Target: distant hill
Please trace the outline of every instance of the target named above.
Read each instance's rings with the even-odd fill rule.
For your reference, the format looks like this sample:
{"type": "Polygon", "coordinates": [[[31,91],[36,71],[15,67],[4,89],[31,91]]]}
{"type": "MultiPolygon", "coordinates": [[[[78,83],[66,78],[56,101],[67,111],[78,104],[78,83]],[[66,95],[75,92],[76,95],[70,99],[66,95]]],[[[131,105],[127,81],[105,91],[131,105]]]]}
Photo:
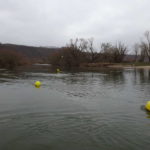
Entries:
{"type": "Polygon", "coordinates": [[[7,44],[0,44],[0,50],[9,50],[16,51],[22,54],[30,59],[41,60],[45,59],[52,53],[60,49],[61,48],[49,47],[41,47],[27,46],[23,45],[7,44]]]}
{"type": "MultiPolygon", "coordinates": [[[[62,48],[52,47],[43,47],[27,46],[23,45],[9,44],[4,44],[0,43],[0,51],[3,50],[9,50],[16,51],[22,54],[34,62],[46,62],[49,55],[56,51],[60,50],[62,48]]],[[[133,62],[135,59],[135,55],[126,55],[124,59],[125,62],[133,62]]],[[[149,61],[147,60],[149,59],[145,58],[145,62],[149,61]]],[[[137,58],[139,61],[140,57],[140,56],[138,56],[137,58]]]]}

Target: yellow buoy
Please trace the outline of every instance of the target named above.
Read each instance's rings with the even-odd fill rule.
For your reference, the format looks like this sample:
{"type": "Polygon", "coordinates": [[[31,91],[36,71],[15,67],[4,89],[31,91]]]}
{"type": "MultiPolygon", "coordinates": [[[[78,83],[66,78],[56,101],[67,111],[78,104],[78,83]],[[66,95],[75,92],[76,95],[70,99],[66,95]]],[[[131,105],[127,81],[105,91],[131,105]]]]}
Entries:
{"type": "Polygon", "coordinates": [[[150,111],[150,101],[148,101],[145,106],[146,110],[150,111]]]}
{"type": "Polygon", "coordinates": [[[62,72],[60,70],[60,69],[57,68],[56,71],[58,73],[62,72]]]}
{"type": "Polygon", "coordinates": [[[39,88],[41,86],[41,82],[40,81],[36,81],[34,85],[35,85],[35,87],[39,88]]]}

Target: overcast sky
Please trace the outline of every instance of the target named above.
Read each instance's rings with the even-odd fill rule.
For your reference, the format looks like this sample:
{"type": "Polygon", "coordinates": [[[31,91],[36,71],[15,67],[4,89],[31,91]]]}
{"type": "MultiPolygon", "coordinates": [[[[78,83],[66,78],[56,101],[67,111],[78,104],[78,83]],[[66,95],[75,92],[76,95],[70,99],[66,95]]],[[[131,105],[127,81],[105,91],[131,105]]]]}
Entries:
{"type": "Polygon", "coordinates": [[[102,42],[112,42],[121,41],[131,46],[135,42],[139,42],[143,35],[146,30],[150,30],[150,0],[0,0],[0,42],[5,43],[11,43],[31,45],[40,46],[63,46],[72,38],[89,38],[93,37],[96,45],[100,44],[102,42]]]}

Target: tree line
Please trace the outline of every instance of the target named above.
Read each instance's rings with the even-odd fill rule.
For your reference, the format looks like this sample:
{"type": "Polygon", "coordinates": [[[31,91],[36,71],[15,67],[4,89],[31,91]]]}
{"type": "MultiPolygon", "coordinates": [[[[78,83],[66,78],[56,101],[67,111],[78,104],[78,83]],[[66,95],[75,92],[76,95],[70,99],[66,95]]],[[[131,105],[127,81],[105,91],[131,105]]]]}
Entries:
{"type": "MultiPolygon", "coordinates": [[[[116,44],[106,43],[102,43],[100,46],[99,50],[96,50],[94,47],[94,42],[93,38],[87,39],[82,39],[84,38],[78,39],[78,38],[74,40],[71,39],[69,44],[68,44],[60,50],[50,55],[49,60],[50,64],[54,65],[52,66],[57,66],[69,68],[74,67],[78,67],[82,64],[93,63],[120,63],[124,62],[124,59],[126,55],[128,55],[129,50],[125,44],[121,42],[117,42],[116,44]]],[[[134,59],[131,61],[134,62],[143,62],[147,59],[148,62],[150,62],[150,33],[148,30],[144,35],[144,40],[139,43],[134,45],[134,49],[133,51],[134,59]]]]}
{"type": "Polygon", "coordinates": [[[51,64],[56,66],[60,66],[62,67],[64,66],[68,68],[73,67],[78,67],[83,63],[92,63],[103,62],[107,62],[111,63],[115,62],[119,63],[122,62],[124,57],[127,53],[127,47],[123,44],[120,42],[115,45],[113,45],[109,43],[102,43],[101,46],[101,51],[99,52],[96,51],[93,44],[93,39],[74,39],[76,40],[71,40],[69,44],[65,47],[64,47],[60,50],[52,54],[49,59],[51,64]]]}
{"type": "Polygon", "coordinates": [[[26,57],[20,53],[15,51],[4,49],[5,50],[0,50],[0,68],[14,69],[15,68],[18,66],[22,66],[28,64],[29,62],[30,61],[26,58],[28,57],[26,57]]]}
{"type": "Polygon", "coordinates": [[[144,34],[144,40],[139,43],[140,44],[136,43],[134,46],[134,51],[135,59],[136,63],[137,61],[144,62],[146,58],[148,63],[149,61],[150,63],[150,31],[146,31],[144,34]],[[138,56],[140,56],[139,58],[138,60],[138,56]]]}
{"type": "MultiPolygon", "coordinates": [[[[60,48],[52,53],[52,50],[48,53],[51,54],[44,57],[42,57],[42,63],[49,63],[53,66],[66,67],[64,68],[80,67],[81,65],[94,64],[98,63],[102,64],[109,63],[120,63],[125,62],[125,58],[128,54],[129,51],[127,46],[124,43],[120,42],[115,43],[117,44],[107,43],[101,43],[100,48],[97,50],[94,45],[94,41],[93,38],[87,39],[82,39],[84,38],[78,39],[79,38],[72,40],[64,47],[60,48]]],[[[34,63],[39,62],[39,61],[36,57],[34,61],[28,57],[23,54],[21,50],[14,50],[14,48],[8,47],[7,48],[2,45],[4,44],[0,44],[0,68],[7,68],[12,69],[18,66],[34,63]]],[[[150,62],[150,31],[146,31],[144,35],[144,39],[140,42],[135,44],[133,49],[132,51],[134,55],[134,60],[133,58],[132,62],[146,62],[144,61],[150,62]]],[[[42,51],[45,52],[45,50],[42,51]]],[[[48,55],[47,51],[46,52],[48,55]]]]}

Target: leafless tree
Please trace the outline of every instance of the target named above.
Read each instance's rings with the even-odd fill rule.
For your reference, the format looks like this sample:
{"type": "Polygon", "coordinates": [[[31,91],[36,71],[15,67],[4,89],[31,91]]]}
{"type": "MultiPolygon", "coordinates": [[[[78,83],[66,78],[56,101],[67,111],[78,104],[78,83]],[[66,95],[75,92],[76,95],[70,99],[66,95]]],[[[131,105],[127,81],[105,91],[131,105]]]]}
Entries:
{"type": "Polygon", "coordinates": [[[119,63],[123,61],[124,58],[127,53],[127,48],[123,43],[119,42],[114,46],[113,50],[114,48],[113,52],[114,62],[115,62],[119,63]]]}
{"type": "MultiPolygon", "coordinates": [[[[146,56],[148,59],[150,63],[150,31],[146,31],[144,35],[145,37],[145,41],[142,41],[140,45],[141,51],[141,56],[145,58],[146,56]],[[144,55],[145,55],[145,56],[144,57],[144,55]]],[[[143,58],[142,57],[142,59],[143,59],[143,58]]]]}
{"type": "Polygon", "coordinates": [[[135,54],[134,61],[137,62],[138,61],[138,57],[140,54],[140,46],[137,42],[136,44],[135,42],[133,50],[134,56],[135,54]]]}
{"type": "Polygon", "coordinates": [[[91,38],[87,40],[88,45],[87,48],[87,52],[89,55],[89,59],[91,63],[96,62],[96,61],[98,57],[98,53],[94,47],[94,40],[95,39],[91,38]]]}
{"type": "Polygon", "coordinates": [[[78,49],[82,52],[86,52],[88,48],[88,41],[83,38],[82,38],[80,39],[79,40],[79,44],[78,49]]]}
{"type": "Polygon", "coordinates": [[[84,53],[86,58],[85,59],[90,62],[95,62],[98,56],[98,54],[95,49],[94,46],[94,40],[93,38],[85,39],[84,38],[78,39],[78,38],[74,40],[71,40],[69,45],[68,46],[68,47],[72,47],[72,48],[76,49],[76,53],[78,50],[78,52],[83,54],[84,53]]]}
{"type": "Polygon", "coordinates": [[[101,46],[101,52],[103,56],[103,61],[106,62],[114,62],[118,63],[123,61],[124,57],[127,53],[127,47],[123,44],[120,42],[118,42],[115,46],[109,43],[102,43],[101,46]]]}
{"type": "Polygon", "coordinates": [[[112,58],[113,47],[111,43],[102,43],[101,46],[101,51],[100,49],[101,57],[101,61],[104,62],[112,62],[113,61],[112,58]]]}

